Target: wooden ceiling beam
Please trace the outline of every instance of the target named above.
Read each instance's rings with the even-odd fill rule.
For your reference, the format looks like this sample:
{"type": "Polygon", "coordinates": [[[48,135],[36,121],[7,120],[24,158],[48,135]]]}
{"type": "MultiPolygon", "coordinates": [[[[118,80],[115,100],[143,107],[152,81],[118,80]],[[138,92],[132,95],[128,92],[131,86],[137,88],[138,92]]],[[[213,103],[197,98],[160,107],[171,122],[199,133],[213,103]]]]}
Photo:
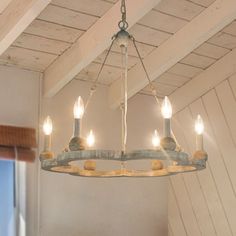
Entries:
{"type": "MultiPolygon", "coordinates": [[[[117,32],[118,28],[118,23],[121,17],[120,12],[120,0],[102,17],[80,37],[76,43],[56,60],[44,73],[44,96],[50,97],[54,95],[59,91],[77,75],[80,71],[94,60],[98,56],[110,45],[112,36],[117,32]]],[[[127,0],[126,5],[128,14],[127,15],[127,19],[130,27],[133,25],[160,2],[162,0],[127,0]]]]}
{"type": "Polygon", "coordinates": [[[235,70],[236,62],[235,64],[236,58],[236,49],[234,49],[219,60],[200,74],[195,77],[183,86],[175,91],[174,93],[170,95],[170,99],[173,104],[173,109],[174,113],[178,112],[193,102],[197,99],[205,94],[223,81],[229,78],[236,78],[235,70]]]}
{"type": "Polygon", "coordinates": [[[11,1],[12,0],[1,0],[0,3],[0,13],[1,15],[3,11],[4,11],[11,1]]]}
{"type": "MultiPolygon", "coordinates": [[[[152,81],[172,67],[179,61],[227,25],[236,18],[236,7],[235,0],[217,0],[181,29],[162,44],[144,59],[144,63],[146,66],[150,77],[152,81]]],[[[128,97],[131,97],[147,86],[148,82],[140,63],[139,63],[128,71],[128,97]]],[[[121,79],[117,79],[110,87],[109,92],[109,100],[111,107],[115,108],[119,106],[122,97],[121,90],[121,79]]]]}
{"type": "Polygon", "coordinates": [[[16,39],[31,23],[41,12],[50,2],[52,0],[12,0],[4,10],[0,16],[0,56],[16,39]]]}

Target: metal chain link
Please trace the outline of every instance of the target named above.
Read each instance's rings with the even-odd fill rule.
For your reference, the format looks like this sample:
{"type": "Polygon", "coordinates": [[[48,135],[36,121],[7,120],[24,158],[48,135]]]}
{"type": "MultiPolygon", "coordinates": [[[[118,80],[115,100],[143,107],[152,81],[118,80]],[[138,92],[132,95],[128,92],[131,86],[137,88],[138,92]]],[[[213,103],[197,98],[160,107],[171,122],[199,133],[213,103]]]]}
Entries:
{"type": "MultiPolygon", "coordinates": [[[[159,107],[161,107],[161,104],[157,95],[157,91],[148,73],[142,58],[138,49],[137,46],[135,38],[132,35],[131,38],[139,59],[146,75],[152,94],[156,101],[159,107]]],[[[171,129],[171,132],[172,136],[176,143],[178,149],[181,150],[181,148],[179,144],[173,131],[171,129]]]]}
{"type": "Polygon", "coordinates": [[[93,95],[96,90],[98,81],[100,77],[102,71],[104,67],[107,60],[108,56],[109,55],[111,50],[114,43],[115,38],[113,36],[112,41],[112,42],[106,54],[103,62],[100,68],[96,78],[93,83],[90,89],[90,93],[85,106],[85,111],[93,95]]]}
{"type": "Polygon", "coordinates": [[[126,30],[128,27],[129,26],[127,21],[126,20],[126,4],[125,0],[122,0],[121,3],[120,11],[122,16],[122,18],[120,22],[119,20],[118,27],[122,30],[126,30]]]}
{"type": "MultiPolygon", "coordinates": [[[[116,38],[116,36],[115,34],[112,38],[112,42],[110,46],[102,64],[96,78],[91,87],[89,97],[86,103],[85,108],[86,109],[93,95],[96,90],[98,81],[100,77],[100,75],[102,71],[108,56],[110,52],[114,42],[116,38]]],[[[118,25],[121,31],[122,30],[126,30],[128,27],[128,22],[126,20],[126,4],[125,0],[121,0],[121,5],[120,10],[122,17],[121,16],[121,21],[119,21],[118,25]]]]}
{"type": "Polygon", "coordinates": [[[151,80],[146,68],[143,61],[140,53],[137,47],[136,41],[134,37],[132,36],[131,38],[133,42],[133,44],[137,53],[139,59],[143,68],[149,83],[149,86],[151,90],[152,94],[153,95],[155,99],[158,104],[159,106],[160,104],[160,102],[158,97],[157,96],[157,92],[155,87],[152,81],[151,80]]]}

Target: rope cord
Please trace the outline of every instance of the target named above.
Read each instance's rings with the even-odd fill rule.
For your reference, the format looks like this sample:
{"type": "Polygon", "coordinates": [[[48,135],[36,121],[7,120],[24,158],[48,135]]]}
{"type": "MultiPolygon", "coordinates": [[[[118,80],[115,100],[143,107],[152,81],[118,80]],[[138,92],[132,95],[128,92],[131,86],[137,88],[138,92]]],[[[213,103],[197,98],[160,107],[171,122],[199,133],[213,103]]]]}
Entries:
{"type": "Polygon", "coordinates": [[[128,98],[127,89],[127,85],[128,65],[127,67],[128,61],[128,54],[127,47],[123,46],[121,46],[122,60],[122,78],[123,82],[122,91],[124,99],[121,103],[122,117],[122,151],[124,154],[126,150],[127,136],[127,104],[128,98]]]}

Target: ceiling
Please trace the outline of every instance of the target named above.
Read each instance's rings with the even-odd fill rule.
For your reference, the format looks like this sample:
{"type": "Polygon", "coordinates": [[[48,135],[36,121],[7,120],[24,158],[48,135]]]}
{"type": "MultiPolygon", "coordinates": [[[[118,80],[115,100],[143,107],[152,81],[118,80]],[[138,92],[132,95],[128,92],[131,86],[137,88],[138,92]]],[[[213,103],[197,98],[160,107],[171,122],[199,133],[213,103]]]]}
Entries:
{"type": "MultiPolygon", "coordinates": [[[[26,69],[35,71],[44,72],[59,57],[64,53],[96,22],[115,4],[116,0],[53,0],[0,57],[0,64],[15,66],[26,69]]],[[[139,21],[130,28],[129,32],[136,37],[141,55],[144,58],[196,17],[214,2],[214,0],[163,0],[139,21]]],[[[169,95],[182,86],[194,77],[201,73],[230,51],[236,47],[236,22],[234,21],[201,45],[156,79],[154,82],[157,88],[158,96],[169,95]]],[[[109,86],[120,77],[120,58],[118,46],[114,45],[101,75],[99,82],[109,86]]],[[[86,81],[94,81],[106,53],[105,51],[75,76],[75,79],[86,81]]],[[[135,66],[138,61],[137,55],[132,44],[129,49],[129,69],[135,66]]],[[[7,0],[0,3],[0,10],[7,6],[11,0],[7,0]]],[[[147,87],[140,91],[141,93],[150,94],[149,88],[147,87]]]]}

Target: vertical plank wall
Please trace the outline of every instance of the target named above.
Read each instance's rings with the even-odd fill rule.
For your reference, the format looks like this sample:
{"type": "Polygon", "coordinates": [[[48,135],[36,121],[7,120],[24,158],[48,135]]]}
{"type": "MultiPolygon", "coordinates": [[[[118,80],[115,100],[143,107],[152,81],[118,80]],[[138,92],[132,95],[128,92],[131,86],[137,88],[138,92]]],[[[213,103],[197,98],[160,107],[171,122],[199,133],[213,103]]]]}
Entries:
{"type": "Polygon", "coordinates": [[[195,173],[188,173],[175,176],[170,178],[169,185],[169,236],[198,236],[202,235],[207,236],[236,236],[236,76],[233,75],[219,84],[175,114],[173,121],[173,129],[179,142],[186,151],[193,152],[195,148],[195,142],[194,123],[195,117],[199,114],[203,117],[205,126],[205,133],[204,146],[208,153],[209,157],[206,170],[195,173]]]}

